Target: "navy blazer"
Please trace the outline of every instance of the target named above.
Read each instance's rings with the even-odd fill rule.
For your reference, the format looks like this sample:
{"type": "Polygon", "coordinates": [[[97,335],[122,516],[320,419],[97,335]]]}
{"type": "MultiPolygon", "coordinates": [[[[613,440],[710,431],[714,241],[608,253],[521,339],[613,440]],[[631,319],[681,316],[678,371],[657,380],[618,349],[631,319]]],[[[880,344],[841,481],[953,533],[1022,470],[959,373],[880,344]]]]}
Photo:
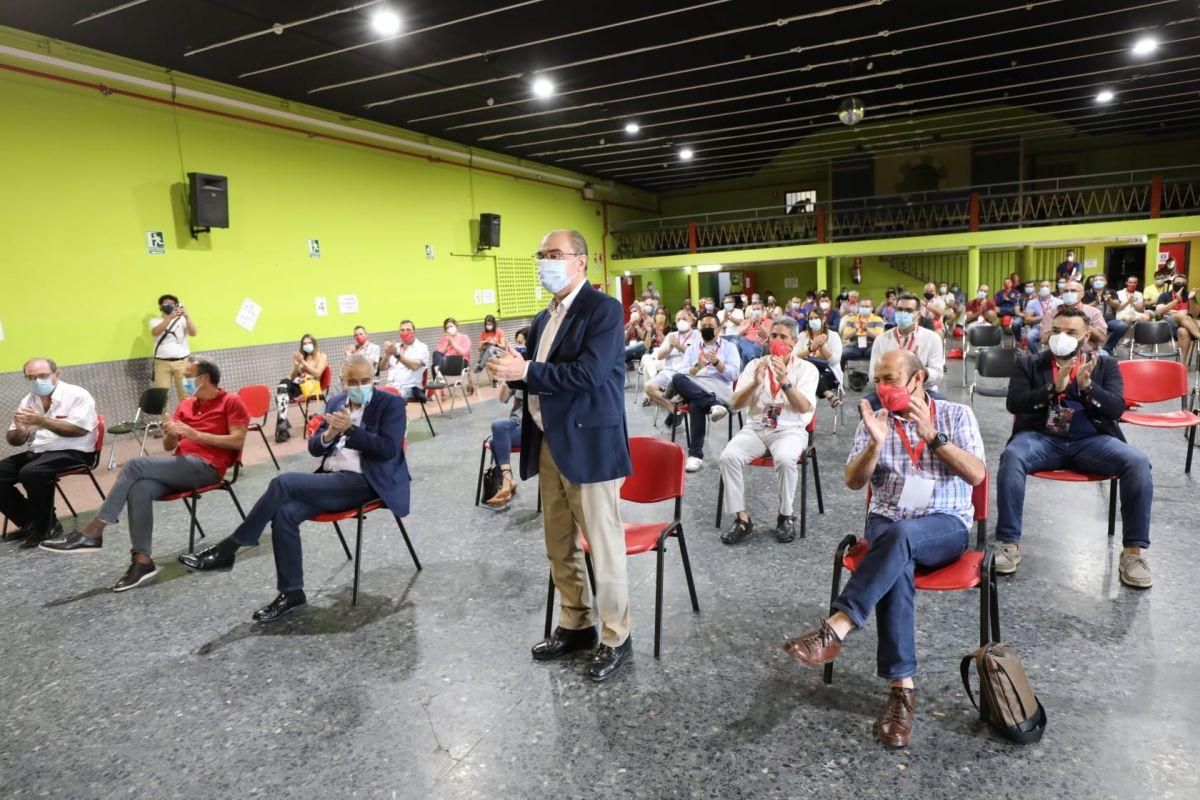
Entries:
{"type": "MultiPolygon", "coordinates": [[[[1050,392],[1047,387],[1052,384],[1053,376],[1050,360],[1053,355],[1047,350],[1036,356],[1018,356],[1014,372],[1010,379],[1006,405],[1009,412],[1015,414],[1012,435],[1024,431],[1044,432],[1050,404],[1050,392]]],[[[1123,382],[1116,358],[1099,356],[1092,374],[1090,399],[1079,399],[1086,417],[1099,432],[1125,440],[1118,423],[1125,410],[1123,395],[1123,382]]]]}
{"type": "MultiPolygon", "coordinates": [[[[407,420],[407,403],[403,398],[376,389],[365,407],[361,425],[352,427],[346,434],[348,447],[360,452],[360,461],[363,474],[370,486],[396,517],[405,517],[409,514],[410,478],[404,448],[407,420]]],[[[338,439],[326,446],[320,439],[329,425],[324,420],[307,444],[311,455],[322,458],[332,454],[338,439]]],[[[340,411],[347,404],[347,395],[343,392],[329,398],[325,413],[340,411]]]]}
{"type": "MultiPolygon", "coordinates": [[[[541,443],[545,439],[560,473],[573,483],[594,483],[623,478],[632,472],[624,405],[624,315],[619,302],[584,283],[567,311],[545,362],[530,361],[525,379],[509,384],[539,398],[544,434],[532,420],[527,399],[523,410],[520,462],[520,474],[525,481],[538,474],[541,443]]],[[[550,318],[547,310],[541,311],[531,325],[525,353],[527,361],[536,358],[541,336],[550,318]]]]}

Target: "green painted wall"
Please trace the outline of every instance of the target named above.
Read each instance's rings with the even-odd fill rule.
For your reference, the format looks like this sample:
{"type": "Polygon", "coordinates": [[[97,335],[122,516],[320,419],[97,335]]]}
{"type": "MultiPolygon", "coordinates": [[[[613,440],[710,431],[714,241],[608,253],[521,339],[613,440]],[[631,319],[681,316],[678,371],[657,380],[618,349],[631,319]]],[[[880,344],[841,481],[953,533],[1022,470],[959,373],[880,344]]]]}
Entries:
{"type": "MultiPolygon", "coordinates": [[[[193,344],[198,351],[295,340],[307,331],[318,337],[347,333],[358,323],[375,330],[393,329],[402,317],[412,317],[418,326],[439,325],[446,315],[476,321],[495,307],[475,303],[474,290],[495,288],[493,258],[470,256],[475,242],[471,224],[484,211],[502,214],[502,247],[490,252],[502,257],[528,257],[549,228],[578,228],[599,253],[603,227],[600,203],[585,201],[578,192],[285,132],[7,72],[0,74],[0,152],[5,153],[6,186],[0,208],[5,230],[6,282],[0,301],[0,371],[17,370],[28,356],[46,353],[66,365],[147,356],[153,344],[146,327],[159,293],[174,292],[187,304],[200,331],[193,344]],[[228,175],[231,228],[191,239],[184,216],[180,190],[188,170],[228,175]],[[254,333],[247,332],[233,322],[244,297],[264,307],[254,333]],[[167,254],[147,255],[145,232],[163,230],[167,254]],[[360,313],[340,315],[336,297],[357,294],[360,313]],[[314,297],[327,296],[331,307],[327,317],[315,315],[314,297]],[[307,239],[320,239],[322,258],[308,258],[307,239]],[[435,259],[425,260],[424,244],[434,245],[435,259]]],[[[603,267],[595,258],[591,279],[603,280],[603,267]]]]}

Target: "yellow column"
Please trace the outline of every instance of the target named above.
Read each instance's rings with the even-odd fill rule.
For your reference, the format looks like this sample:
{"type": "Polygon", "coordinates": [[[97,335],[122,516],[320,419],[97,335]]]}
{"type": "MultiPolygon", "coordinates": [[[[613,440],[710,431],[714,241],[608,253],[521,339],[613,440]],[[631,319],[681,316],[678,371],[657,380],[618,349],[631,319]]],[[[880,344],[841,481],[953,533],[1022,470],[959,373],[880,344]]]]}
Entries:
{"type": "MultiPolygon", "coordinates": [[[[696,266],[691,266],[686,268],[688,275],[689,292],[692,305],[697,309],[699,306],[699,272],[696,266]]],[[[720,298],[715,298],[719,305],[720,298]]]]}
{"type": "Polygon", "coordinates": [[[967,265],[968,269],[967,280],[967,286],[960,287],[966,297],[973,297],[981,282],[980,277],[980,250],[978,246],[969,246],[968,251],[968,260],[967,265]]]}
{"type": "Polygon", "coordinates": [[[1154,291],[1154,275],[1158,268],[1158,256],[1160,244],[1158,233],[1148,235],[1145,250],[1145,274],[1142,284],[1143,291],[1149,293],[1154,291]]]}
{"type": "Polygon", "coordinates": [[[816,287],[817,291],[827,288],[829,284],[828,265],[828,257],[821,256],[816,259],[816,287]]]}

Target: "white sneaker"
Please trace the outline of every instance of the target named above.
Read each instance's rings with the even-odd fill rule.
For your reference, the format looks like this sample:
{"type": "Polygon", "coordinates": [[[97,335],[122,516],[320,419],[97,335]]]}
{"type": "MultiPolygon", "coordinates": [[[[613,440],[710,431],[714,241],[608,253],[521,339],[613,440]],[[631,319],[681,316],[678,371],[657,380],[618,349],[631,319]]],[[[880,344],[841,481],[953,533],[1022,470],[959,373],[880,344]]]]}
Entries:
{"type": "Polygon", "coordinates": [[[729,411],[724,405],[719,404],[713,406],[708,413],[708,416],[711,422],[716,423],[723,419],[728,415],[729,411]]]}
{"type": "Polygon", "coordinates": [[[703,460],[696,457],[688,457],[685,467],[686,472],[690,473],[694,473],[700,470],[703,465],[703,460]]]}

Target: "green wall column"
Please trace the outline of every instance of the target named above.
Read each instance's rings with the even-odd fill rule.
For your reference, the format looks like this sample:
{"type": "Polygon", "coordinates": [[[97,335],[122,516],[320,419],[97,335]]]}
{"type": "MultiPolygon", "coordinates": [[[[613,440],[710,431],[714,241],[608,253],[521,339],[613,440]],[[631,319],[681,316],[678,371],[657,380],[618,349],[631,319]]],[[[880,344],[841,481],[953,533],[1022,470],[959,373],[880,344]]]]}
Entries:
{"type": "Polygon", "coordinates": [[[1021,265],[1020,270],[1022,280],[1027,281],[1040,277],[1034,274],[1035,270],[1034,247],[1032,244],[1027,244],[1022,247],[1021,265]]]}
{"type": "Polygon", "coordinates": [[[842,284],[841,267],[841,257],[831,257],[829,261],[831,268],[831,278],[829,291],[831,296],[835,297],[840,293],[842,284]]]}
{"type": "Polygon", "coordinates": [[[828,266],[828,257],[821,256],[816,259],[816,282],[815,286],[817,291],[828,288],[829,283],[828,266]]]}
{"type": "Polygon", "coordinates": [[[978,246],[969,246],[967,253],[967,285],[960,287],[966,297],[973,297],[981,282],[980,277],[980,250],[978,246]]]}
{"type": "Polygon", "coordinates": [[[1142,283],[1143,291],[1150,291],[1145,287],[1154,287],[1154,275],[1158,268],[1158,256],[1160,244],[1159,239],[1159,233],[1148,234],[1145,249],[1145,275],[1142,283]]]}
{"type": "Polygon", "coordinates": [[[687,267],[687,273],[690,299],[693,307],[699,308],[699,272],[698,268],[694,266],[687,267]]]}

